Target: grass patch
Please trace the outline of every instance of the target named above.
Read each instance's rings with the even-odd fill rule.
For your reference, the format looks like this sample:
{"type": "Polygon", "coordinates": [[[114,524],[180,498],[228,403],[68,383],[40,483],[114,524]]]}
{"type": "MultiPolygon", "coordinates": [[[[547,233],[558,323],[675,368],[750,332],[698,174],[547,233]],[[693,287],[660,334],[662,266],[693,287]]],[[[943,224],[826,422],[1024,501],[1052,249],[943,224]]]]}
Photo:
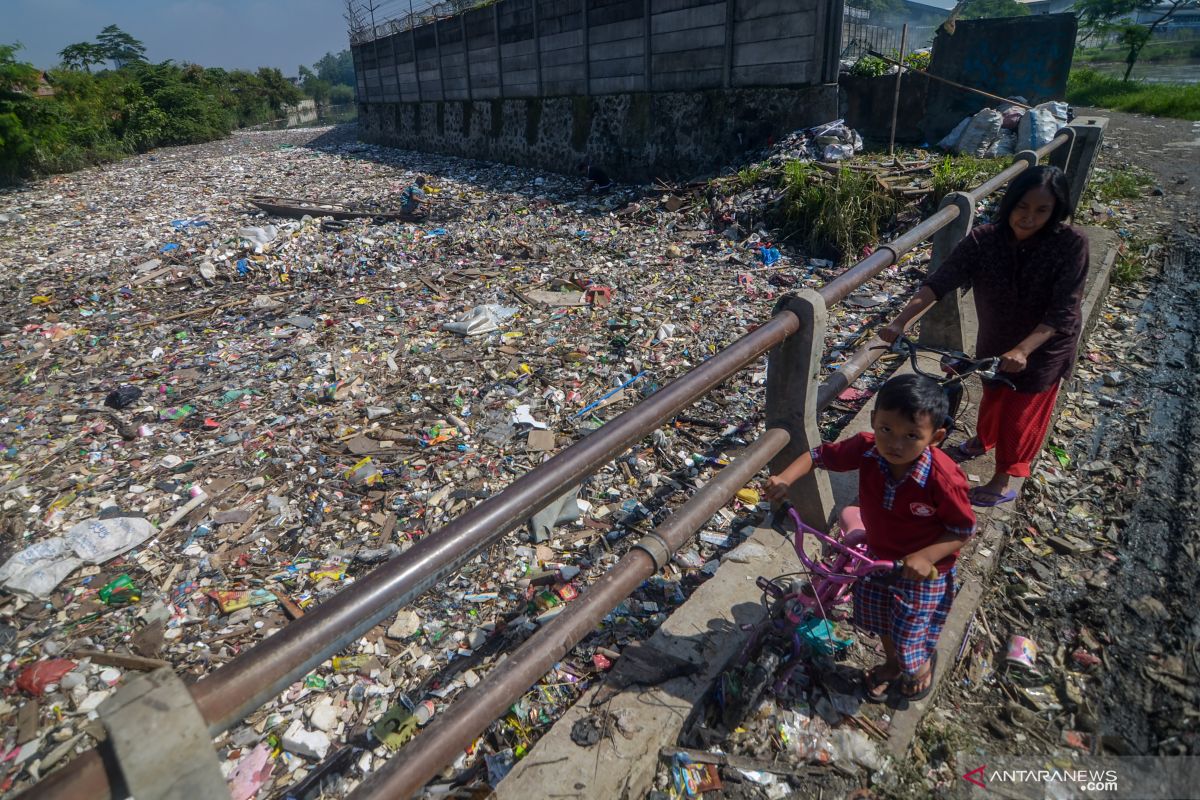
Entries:
{"type": "Polygon", "coordinates": [[[936,208],[947,194],[974,188],[1011,165],[1011,158],[978,158],[971,156],[961,155],[953,157],[947,156],[939,163],[934,164],[931,169],[932,181],[931,186],[933,191],[931,197],[932,208],[936,208]]]}
{"type": "Polygon", "coordinates": [[[1143,172],[1130,168],[1101,171],[1097,170],[1088,188],[1088,195],[1092,198],[1107,202],[1122,199],[1134,199],[1142,196],[1146,187],[1151,186],[1151,180],[1143,172]]]}
{"type": "Polygon", "coordinates": [[[1102,107],[1127,112],[1140,113],[1191,120],[1200,120],[1200,84],[1186,84],[1148,83],[1140,81],[1126,81],[1085,68],[1071,71],[1068,83],[1067,101],[1075,105],[1102,107]]]}
{"type": "MultiPolygon", "coordinates": [[[[1200,58],[1200,38],[1180,41],[1152,42],[1147,44],[1139,54],[1138,63],[1162,63],[1175,61],[1184,62],[1200,58]]],[[[1124,63],[1129,48],[1121,47],[1102,47],[1077,50],[1075,60],[1079,62],[1124,63]]]]}
{"type": "Polygon", "coordinates": [[[880,189],[872,173],[854,171],[844,166],[832,174],[806,162],[790,161],[785,165],[783,177],[782,227],[786,238],[799,235],[812,253],[833,255],[841,262],[853,261],[864,246],[879,241],[881,230],[894,216],[898,209],[897,200],[880,189]]]}
{"type": "Polygon", "coordinates": [[[765,171],[764,167],[760,164],[754,164],[742,169],[737,172],[737,185],[740,190],[744,190],[753,187],[764,177],[765,171]]]}
{"type": "Polygon", "coordinates": [[[1141,281],[1147,274],[1156,271],[1163,256],[1164,248],[1161,241],[1137,238],[1130,238],[1121,242],[1111,275],[1111,280],[1114,285],[1121,287],[1128,287],[1141,281]]]}

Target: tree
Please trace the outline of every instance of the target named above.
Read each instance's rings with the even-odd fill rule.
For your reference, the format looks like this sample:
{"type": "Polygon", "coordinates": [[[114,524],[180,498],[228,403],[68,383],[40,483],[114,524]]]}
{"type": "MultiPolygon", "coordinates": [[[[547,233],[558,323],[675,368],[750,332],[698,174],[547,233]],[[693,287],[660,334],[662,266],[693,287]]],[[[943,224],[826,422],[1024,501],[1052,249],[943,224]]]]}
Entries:
{"type": "Polygon", "coordinates": [[[332,87],[328,81],[322,80],[308,68],[302,65],[298,67],[301,89],[320,106],[328,103],[332,87]]]}
{"type": "Polygon", "coordinates": [[[103,63],[108,57],[104,47],[98,44],[87,42],[80,42],[66,47],[58,53],[65,68],[85,71],[90,73],[90,65],[103,63]]]}
{"type": "Polygon", "coordinates": [[[325,81],[332,85],[338,85],[355,86],[354,64],[350,50],[346,49],[337,54],[328,53],[313,65],[318,79],[325,81]]]}
{"type": "Polygon", "coordinates": [[[1126,48],[1126,69],[1123,80],[1128,81],[1143,48],[1153,36],[1156,29],[1180,12],[1200,8],[1200,0],[1099,0],[1077,0],[1076,8],[1084,24],[1097,34],[1115,34],[1117,43],[1126,48]],[[1138,13],[1152,14],[1156,18],[1148,25],[1137,22],[1138,13]]]}
{"type": "Polygon", "coordinates": [[[25,100],[36,87],[39,75],[39,71],[29,63],[16,61],[15,53],[22,47],[19,43],[11,45],[0,45],[0,101],[11,100],[25,100]]]}
{"type": "Polygon", "coordinates": [[[114,25],[106,26],[96,38],[99,46],[103,51],[104,57],[112,61],[118,70],[134,62],[145,62],[145,47],[143,43],[114,25]]]}

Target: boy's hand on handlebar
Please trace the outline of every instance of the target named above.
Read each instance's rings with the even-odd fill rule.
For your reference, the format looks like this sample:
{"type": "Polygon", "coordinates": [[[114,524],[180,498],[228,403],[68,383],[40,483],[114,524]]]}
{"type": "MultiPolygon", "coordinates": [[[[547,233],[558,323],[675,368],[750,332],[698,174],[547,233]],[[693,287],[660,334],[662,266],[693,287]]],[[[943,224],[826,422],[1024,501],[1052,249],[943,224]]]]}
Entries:
{"type": "Polygon", "coordinates": [[[931,580],[936,578],[938,573],[936,566],[927,558],[918,554],[914,554],[907,557],[903,560],[904,566],[902,577],[913,580],[931,580]]]}
{"type": "Polygon", "coordinates": [[[766,499],[772,502],[781,502],[786,501],[790,487],[790,483],[783,480],[778,476],[770,476],[764,485],[764,495],[766,499]]]}
{"type": "Polygon", "coordinates": [[[1027,355],[1019,349],[1015,348],[1005,353],[1000,356],[1000,372],[1015,373],[1023,371],[1027,365],[1027,355]]]}

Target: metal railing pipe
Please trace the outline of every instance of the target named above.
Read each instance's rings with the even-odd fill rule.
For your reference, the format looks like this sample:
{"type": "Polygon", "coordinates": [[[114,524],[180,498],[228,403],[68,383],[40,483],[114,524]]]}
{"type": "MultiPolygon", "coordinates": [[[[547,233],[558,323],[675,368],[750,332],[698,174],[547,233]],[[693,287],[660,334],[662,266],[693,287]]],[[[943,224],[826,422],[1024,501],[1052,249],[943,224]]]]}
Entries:
{"type": "Polygon", "coordinates": [[[993,192],[1024,171],[1029,167],[1025,161],[1018,161],[988,180],[972,191],[966,192],[976,203],[993,192]]]}
{"type": "Polygon", "coordinates": [[[718,511],[790,440],[787,431],[774,427],[762,435],[638,545],[575,602],[568,604],[562,613],[542,627],[474,687],[463,692],[451,707],[434,719],[420,735],[365,780],[349,797],[353,800],[376,798],[408,798],[415,794],[447,764],[453,761],[471,742],[595,628],[608,613],[662,567],[667,559],[718,511]]]}
{"type": "MultiPolygon", "coordinates": [[[[843,391],[848,388],[872,365],[888,352],[889,345],[876,335],[864,343],[845,361],[817,388],[816,411],[821,411],[828,407],[843,391]]],[[[928,307],[910,321],[909,326],[922,318],[932,307],[928,307]]]]}
{"type": "Polygon", "coordinates": [[[957,217],[959,211],[955,208],[949,207],[940,210],[891,242],[879,245],[874,253],[851,267],[817,290],[828,307],[839,303],[852,292],[893,264],[906,252],[957,217]]]}
{"type": "Polygon", "coordinates": [[[1073,137],[1073,133],[1064,132],[1058,134],[1049,142],[1041,147],[1036,149],[1039,158],[1043,158],[1063,145],[1069,143],[1073,137]]]}
{"type": "MultiPolygon", "coordinates": [[[[790,312],[778,315],[585,438],[520,477],[506,488],[417,542],[410,550],[366,575],[319,606],[189,687],[197,706],[214,736],[230,728],[337,651],[341,650],[524,521],[603,464],[646,435],[798,329],[800,320],[790,312]]],[[[68,765],[21,796],[46,800],[64,798],[109,796],[108,780],[97,756],[85,754],[81,769],[68,765]],[[91,784],[82,783],[85,771],[91,784]]]]}

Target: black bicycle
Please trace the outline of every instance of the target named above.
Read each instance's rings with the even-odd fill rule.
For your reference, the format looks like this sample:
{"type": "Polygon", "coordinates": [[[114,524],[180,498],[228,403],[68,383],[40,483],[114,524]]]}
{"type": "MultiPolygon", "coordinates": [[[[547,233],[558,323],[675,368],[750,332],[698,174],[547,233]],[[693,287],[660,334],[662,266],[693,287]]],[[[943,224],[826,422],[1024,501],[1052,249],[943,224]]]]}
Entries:
{"type": "Polygon", "coordinates": [[[978,375],[982,380],[999,382],[1015,389],[1014,384],[1000,372],[1001,359],[997,357],[975,359],[960,351],[929,346],[920,344],[904,336],[900,336],[890,345],[879,346],[872,349],[888,349],[892,352],[908,357],[914,372],[937,381],[946,393],[949,404],[947,423],[947,434],[953,431],[964,394],[964,379],[971,375],[978,375]],[[936,354],[939,358],[941,374],[930,373],[921,367],[918,357],[922,353],[936,354]]]}

